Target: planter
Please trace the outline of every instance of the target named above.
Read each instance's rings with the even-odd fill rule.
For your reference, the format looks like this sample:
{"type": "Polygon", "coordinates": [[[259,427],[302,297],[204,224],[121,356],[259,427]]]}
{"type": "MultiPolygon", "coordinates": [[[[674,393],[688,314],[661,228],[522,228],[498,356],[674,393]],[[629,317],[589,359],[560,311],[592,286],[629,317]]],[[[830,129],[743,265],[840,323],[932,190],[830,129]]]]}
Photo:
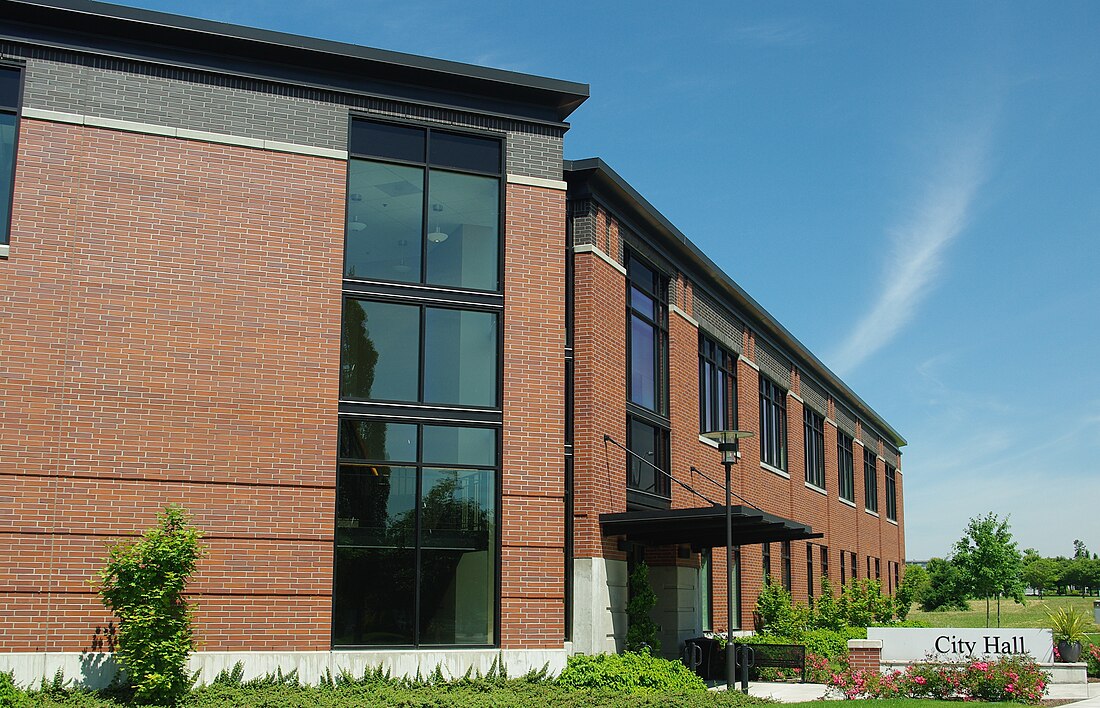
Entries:
{"type": "Polygon", "coordinates": [[[1070,663],[1076,663],[1080,661],[1082,649],[1082,643],[1079,641],[1068,642],[1063,640],[1057,641],[1057,646],[1061,662],[1070,663]]]}

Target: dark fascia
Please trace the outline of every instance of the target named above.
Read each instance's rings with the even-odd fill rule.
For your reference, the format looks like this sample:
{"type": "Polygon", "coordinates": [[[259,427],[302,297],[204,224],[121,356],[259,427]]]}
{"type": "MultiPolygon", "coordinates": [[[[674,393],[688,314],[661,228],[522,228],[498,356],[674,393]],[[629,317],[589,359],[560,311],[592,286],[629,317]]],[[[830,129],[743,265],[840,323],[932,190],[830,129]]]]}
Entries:
{"type": "Polygon", "coordinates": [[[85,0],[0,0],[0,39],[106,56],[163,64],[355,94],[365,94],[560,125],[589,96],[589,85],[336,42],[85,0]]]}
{"type": "Polygon", "coordinates": [[[650,235],[661,240],[652,244],[672,262],[683,265],[688,273],[716,290],[715,294],[732,304],[732,309],[739,315],[746,316],[750,324],[781,349],[795,356],[796,361],[837,390],[857,411],[870,420],[873,428],[887,433],[884,439],[899,448],[907,444],[906,440],[806,347],[629,184],[600,158],[588,158],[581,160],[564,160],[564,170],[569,200],[592,198],[618,211],[637,228],[643,230],[642,236],[650,235]]]}

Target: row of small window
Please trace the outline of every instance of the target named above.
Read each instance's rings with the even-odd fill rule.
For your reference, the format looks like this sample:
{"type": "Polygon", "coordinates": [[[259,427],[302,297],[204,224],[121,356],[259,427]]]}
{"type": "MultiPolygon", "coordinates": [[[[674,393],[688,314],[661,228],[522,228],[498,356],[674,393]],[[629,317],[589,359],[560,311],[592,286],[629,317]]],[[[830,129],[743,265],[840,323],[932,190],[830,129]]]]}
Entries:
{"type": "MultiPolygon", "coordinates": [[[[814,544],[806,543],[807,557],[807,595],[811,604],[815,596],[815,578],[829,577],[829,548],[825,546],[818,546],[816,552],[814,544]],[[820,565],[815,568],[815,554],[820,565]]],[[[839,550],[840,586],[844,585],[851,580],[859,579],[857,553],[839,550]]],[[[781,542],[781,583],[788,592],[792,589],[791,570],[791,542],[781,542]]],[[[898,586],[901,565],[893,561],[887,561],[887,585],[885,589],[891,595],[898,586]]],[[[770,542],[762,545],[762,571],[767,582],[772,578],[772,555],[770,542]]],[[[881,559],[867,556],[865,578],[872,578],[881,582],[881,559]]]]}
{"type": "Polygon", "coordinates": [[[0,64],[0,245],[8,245],[9,239],[15,168],[16,142],[22,78],[22,73],[19,67],[0,64]]]}

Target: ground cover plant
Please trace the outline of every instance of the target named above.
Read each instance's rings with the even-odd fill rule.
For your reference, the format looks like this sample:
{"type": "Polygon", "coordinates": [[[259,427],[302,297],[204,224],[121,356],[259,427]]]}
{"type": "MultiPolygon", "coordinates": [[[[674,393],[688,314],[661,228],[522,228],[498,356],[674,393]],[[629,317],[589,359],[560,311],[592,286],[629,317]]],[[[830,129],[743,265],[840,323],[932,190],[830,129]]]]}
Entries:
{"type": "Polygon", "coordinates": [[[1039,704],[1045,694],[1049,676],[1031,658],[1007,655],[995,659],[974,661],[957,664],[928,660],[910,665],[903,671],[893,671],[882,673],[876,671],[850,670],[833,675],[829,685],[833,693],[848,699],[881,698],[919,698],[950,699],[1039,704]]]}

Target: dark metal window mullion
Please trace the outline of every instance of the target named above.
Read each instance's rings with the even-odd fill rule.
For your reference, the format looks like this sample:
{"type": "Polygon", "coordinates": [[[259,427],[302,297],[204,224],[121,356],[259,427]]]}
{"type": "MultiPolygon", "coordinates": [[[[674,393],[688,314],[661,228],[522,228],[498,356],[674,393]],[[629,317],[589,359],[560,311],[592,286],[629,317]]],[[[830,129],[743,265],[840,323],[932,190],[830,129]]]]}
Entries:
{"type": "Polygon", "coordinates": [[[417,424],[417,436],[416,493],[416,506],[413,541],[414,545],[414,629],[413,646],[419,648],[421,637],[421,623],[422,545],[421,541],[423,520],[422,516],[423,492],[423,466],[421,462],[423,446],[423,424],[417,424]]]}

